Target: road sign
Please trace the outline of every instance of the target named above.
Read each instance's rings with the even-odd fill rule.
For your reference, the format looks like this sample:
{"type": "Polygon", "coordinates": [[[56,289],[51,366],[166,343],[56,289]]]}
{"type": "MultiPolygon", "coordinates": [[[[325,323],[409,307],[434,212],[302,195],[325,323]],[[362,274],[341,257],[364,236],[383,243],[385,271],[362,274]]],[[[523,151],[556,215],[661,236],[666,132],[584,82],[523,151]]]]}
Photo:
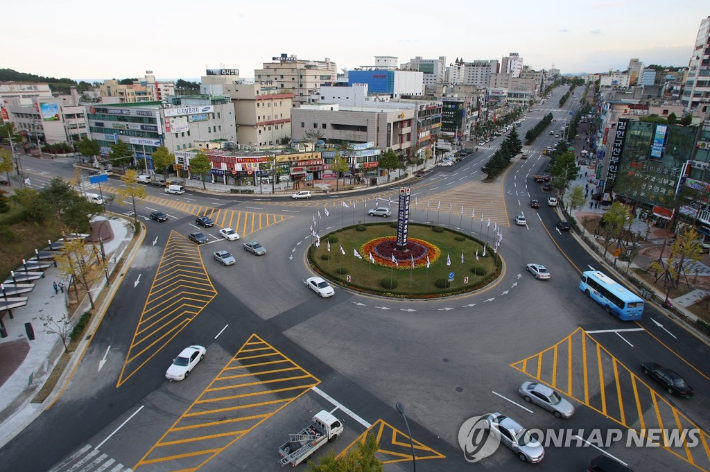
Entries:
{"type": "Polygon", "coordinates": [[[469,281],[469,277],[464,277],[464,284],[468,284],[469,281]]]}
{"type": "Polygon", "coordinates": [[[348,283],[351,282],[352,279],[350,275],[346,275],[346,280],[348,283]]]}
{"type": "Polygon", "coordinates": [[[621,248],[618,248],[618,247],[614,249],[614,255],[615,257],[619,257],[621,253],[621,248]]]}
{"type": "Polygon", "coordinates": [[[448,278],[449,282],[453,281],[454,279],[454,274],[455,276],[454,272],[450,272],[452,273],[449,273],[448,278]]]}
{"type": "Polygon", "coordinates": [[[108,176],[104,174],[102,175],[98,175],[90,176],[89,178],[90,184],[94,184],[102,182],[107,182],[108,180],[108,176]]]}

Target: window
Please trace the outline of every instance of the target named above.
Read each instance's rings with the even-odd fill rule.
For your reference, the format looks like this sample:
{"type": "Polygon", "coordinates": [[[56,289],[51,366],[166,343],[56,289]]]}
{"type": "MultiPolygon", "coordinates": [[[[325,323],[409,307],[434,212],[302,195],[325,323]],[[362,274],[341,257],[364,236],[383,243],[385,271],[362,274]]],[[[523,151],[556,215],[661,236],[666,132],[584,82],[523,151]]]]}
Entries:
{"type": "Polygon", "coordinates": [[[301,128],[304,128],[305,126],[304,122],[301,122],[301,128]]]}
{"type": "Polygon", "coordinates": [[[313,123],[313,128],[317,128],[317,123],[313,123]]]}
{"type": "Polygon", "coordinates": [[[181,134],[181,137],[185,137],[185,133],[183,131],[181,134]]]}
{"type": "Polygon", "coordinates": [[[219,111],[217,114],[218,119],[221,119],[221,114],[219,111]]]}
{"type": "Polygon", "coordinates": [[[211,133],[211,127],[208,127],[208,133],[211,133]]]}
{"type": "Polygon", "coordinates": [[[322,129],[326,129],[326,124],[324,124],[326,123],[322,124],[322,129]]]}
{"type": "Polygon", "coordinates": [[[219,130],[221,133],[221,125],[219,125],[219,130]]]}
{"type": "Polygon", "coordinates": [[[190,136],[190,132],[188,129],[187,133],[188,137],[190,136]]]}

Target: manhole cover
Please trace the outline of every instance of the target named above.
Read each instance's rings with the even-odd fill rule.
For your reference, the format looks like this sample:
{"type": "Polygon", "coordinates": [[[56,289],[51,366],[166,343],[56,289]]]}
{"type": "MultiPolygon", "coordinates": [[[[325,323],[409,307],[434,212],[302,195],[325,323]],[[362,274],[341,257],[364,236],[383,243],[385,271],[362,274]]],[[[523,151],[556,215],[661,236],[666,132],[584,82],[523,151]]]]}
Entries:
{"type": "Polygon", "coordinates": [[[449,363],[449,359],[447,358],[443,358],[443,362],[447,363],[448,361],[449,363]]]}
{"type": "Polygon", "coordinates": [[[456,388],[455,386],[455,391],[459,393],[461,393],[465,390],[462,387],[458,386],[456,388]]]}

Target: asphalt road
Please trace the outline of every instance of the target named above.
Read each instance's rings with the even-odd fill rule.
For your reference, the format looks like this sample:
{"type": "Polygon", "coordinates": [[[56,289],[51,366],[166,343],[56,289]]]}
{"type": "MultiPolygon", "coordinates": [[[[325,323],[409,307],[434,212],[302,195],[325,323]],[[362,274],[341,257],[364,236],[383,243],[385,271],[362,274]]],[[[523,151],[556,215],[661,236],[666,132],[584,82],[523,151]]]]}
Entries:
{"type": "MultiPolygon", "coordinates": [[[[339,205],[341,197],[330,196],[299,202],[188,194],[166,197],[160,189],[149,188],[150,197],[138,208],[139,217],[160,208],[172,217],[165,223],[147,221],[148,235],[69,386],[56,404],[0,451],[0,460],[8,470],[90,470],[109,461],[144,470],[171,470],[199,467],[203,470],[276,470],[277,446],[300,429],[317,409],[335,410],[347,428],[334,446],[339,452],[371,426],[379,435],[387,470],[409,470],[407,431],[394,405],[402,401],[417,445],[418,470],[469,470],[458,446],[458,428],[469,417],[500,410],[529,428],[569,428],[586,436],[593,430],[652,428],[660,422],[708,430],[708,348],[649,305],[641,323],[625,323],[613,318],[577,289],[582,269],[603,267],[567,233],[556,232],[557,213],[544,205],[546,195],[530,177],[547,167],[540,150],[558,140],[544,133],[530,149],[531,158],[514,163],[500,184],[481,184],[480,168],[503,138],[452,167],[437,168],[411,187],[417,201],[411,219],[461,227],[481,238],[488,228],[477,220],[481,212],[502,227],[505,272],[499,281],[479,293],[445,300],[412,302],[368,297],[337,289],[334,298],[321,300],[302,284],[310,274],[303,260],[314,218],[320,233],[370,217],[363,210],[396,194],[376,189],[345,199],[362,204],[348,214],[339,205]],[[522,381],[533,379],[554,386],[574,403],[578,411],[570,420],[560,420],[536,407],[525,404],[516,391],[522,381]],[[184,235],[193,231],[195,214],[207,214],[267,247],[266,256],[255,257],[241,250],[241,242],[218,241],[216,226],[205,231],[211,242],[203,246],[186,245],[184,235]],[[670,397],[640,374],[639,363],[651,359],[681,372],[696,390],[696,397],[684,400],[670,397]],[[181,348],[194,343],[205,345],[209,354],[185,382],[164,381],[164,371],[181,348]],[[553,274],[551,281],[538,281],[525,272],[525,263],[543,263],[553,274]],[[225,268],[210,258],[217,249],[228,249],[237,257],[237,265],[225,268]],[[476,208],[476,220],[458,215],[456,203],[476,208]],[[529,224],[516,227],[512,218],[523,211],[529,224]],[[530,197],[542,201],[539,211],[528,207],[530,197]],[[331,208],[331,216],[315,216],[324,208],[331,208]],[[443,203],[434,211],[434,200],[443,203]]],[[[690,460],[706,471],[701,444],[689,459],[684,447],[654,448],[625,447],[621,442],[603,448],[636,470],[696,470],[690,460]]],[[[548,447],[540,470],[583,470],[599,451],[582,443],[571,447],[548,447]]],[[[579,99],[570,99],[561,111],[556,106],[564,90],[559,90],[522,123],[520,136],[551,108],[560,123],[579,99]]],[[[54,175],[73,173],[68,163],[32,160],[26,163],[35,186],[54,175]]],[[[526,470],[514,454],[504,448],[476,465],[485,469],[526,470]]],[[[121,183],[111,178],[110,188],[121,183]]]]}

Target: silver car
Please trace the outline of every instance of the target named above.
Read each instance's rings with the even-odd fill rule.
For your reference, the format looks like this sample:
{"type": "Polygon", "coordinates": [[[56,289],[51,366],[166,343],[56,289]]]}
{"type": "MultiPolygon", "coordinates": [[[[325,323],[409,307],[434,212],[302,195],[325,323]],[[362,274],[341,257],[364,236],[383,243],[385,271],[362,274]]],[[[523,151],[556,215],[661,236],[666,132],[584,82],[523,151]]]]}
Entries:
{"type": "Polygon", "coordinates": [[[568,401],[563,398],[554,390],[542,384],[528,381],[522,383],[519,389],[519,393],[523,397],[525,401],[534,403],[551,412],[558,418],[569,418],[573,415],[575,410],[573,405],[568,401]]]}
{"type": "Polygon", "coordinates": [[[253,254],[259,256],[266,254],[266,249],[257,242],[254,241],[244,242],[243,245],[245,250],[252,253],[253,254]]]}
{"type": "Polygon", "coordinates": [[[512,450],[517,454],[521,461],[525,462],[538,463],[544,458],[544,448],[538,441],[531,436],[529,432],[514,420],[499,413],[490,413],[485,419],[487,423],[491,434],[500,439],[501,442],[512,450]]]}

